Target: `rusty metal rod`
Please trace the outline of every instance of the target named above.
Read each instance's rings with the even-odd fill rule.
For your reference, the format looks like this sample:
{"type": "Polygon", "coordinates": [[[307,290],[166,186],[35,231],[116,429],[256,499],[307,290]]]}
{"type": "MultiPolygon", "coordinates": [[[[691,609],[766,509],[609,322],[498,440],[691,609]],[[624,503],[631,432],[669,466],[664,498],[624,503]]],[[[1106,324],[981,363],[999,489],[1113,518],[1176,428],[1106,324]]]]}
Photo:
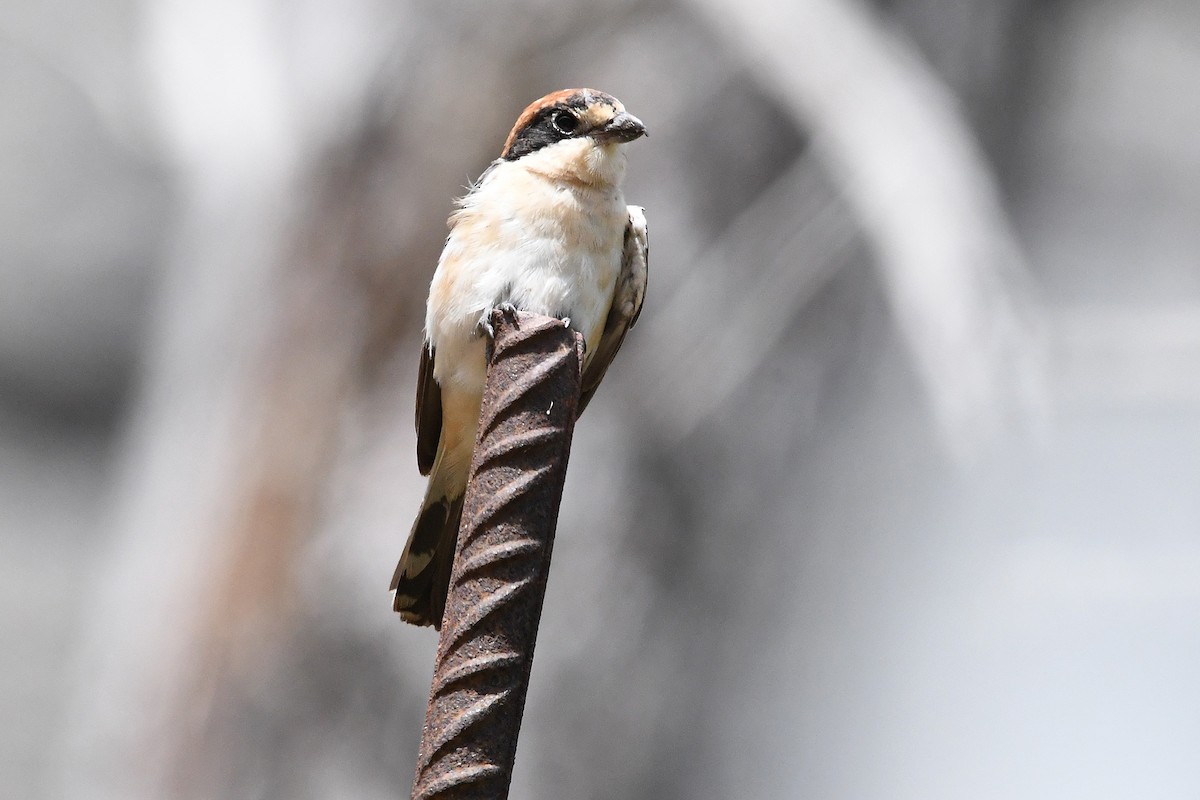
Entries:
{"type": "Polygon", "coordinates": [[[508,314],[496,310],[490,318],[495,332],[474,452],[412,792],[413,799],[494,800],[508,795],[581,386],[582,338],[559,320],[524,313],[508,314]]]}

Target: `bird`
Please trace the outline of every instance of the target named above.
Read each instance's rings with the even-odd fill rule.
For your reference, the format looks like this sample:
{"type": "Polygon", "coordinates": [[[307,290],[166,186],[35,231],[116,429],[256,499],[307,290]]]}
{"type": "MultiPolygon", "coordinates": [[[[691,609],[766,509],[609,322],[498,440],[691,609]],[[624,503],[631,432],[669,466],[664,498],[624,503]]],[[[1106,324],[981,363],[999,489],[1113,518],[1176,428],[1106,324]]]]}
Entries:
{"type": "Polygon", "coordinates": [[[626,335],[640,316],[648,277],[648,228],[643,208],[626,205],[622,189],[627,163],[626,145],[648,134],[645,125],[610,94],[582,87],[549,93],[525,107],[505,140],[501,153],[457,202],[448,222],[449,232],[430,285],[417,385],[416,422],[418,467],[428,481],[422,504],[391,582],[394,609],[405,622],[441,629],[487,368],[485,342],[493,308],[524,311],[561,319],[585,338],[580,413],[586,408],[626,335]]]}

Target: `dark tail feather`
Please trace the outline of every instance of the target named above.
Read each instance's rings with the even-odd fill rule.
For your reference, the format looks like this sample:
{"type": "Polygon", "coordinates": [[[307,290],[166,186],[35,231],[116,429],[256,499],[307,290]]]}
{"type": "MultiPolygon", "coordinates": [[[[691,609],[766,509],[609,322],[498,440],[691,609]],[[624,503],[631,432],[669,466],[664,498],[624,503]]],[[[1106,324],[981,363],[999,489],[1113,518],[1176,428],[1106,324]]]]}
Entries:
{"type": "Polygon", "coordinates": [[[446,603],[451,569],[462,511],[462,497],[452,499],[442,498],[423,507],[415,523],[391,583],[394,594],[393,608],[405,621],[418,625],[431,625],[439,630],[446,603]]]}

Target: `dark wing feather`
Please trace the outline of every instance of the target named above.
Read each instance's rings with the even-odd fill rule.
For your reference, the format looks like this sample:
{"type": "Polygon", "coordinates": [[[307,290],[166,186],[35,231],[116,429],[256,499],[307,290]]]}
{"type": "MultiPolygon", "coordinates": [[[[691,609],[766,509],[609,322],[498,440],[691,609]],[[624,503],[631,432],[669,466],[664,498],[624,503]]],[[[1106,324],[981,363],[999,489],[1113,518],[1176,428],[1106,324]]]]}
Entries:
{"type": "Polygon", "coordinates": [[[440,389],[434,377],[435,352],[429,344],[425,343],[422,347],[418,376],[416,401],[415,422],[417,438],[417,460],[421,475],[429,475],[435,462],[442,426],[442,411],[440,389]]]}
{"type": "Polygon", "coordinates": [[[393,609],[401,614],[405,621],[418,625],[431,625],[440,629],[448,592],[449,582],[464,499],[460,496],[456,498],[440,498],[424,505],[416,521],[392,579],[393,609]]]}
{"type": "Polygon", "coordinates": [[[613,300],[599,344],[590,356],[582,378],[582,391],[578,413],[583,413],[621,345],[628,330],[634,326],[641,312],[648,280],[648,229],[643,208],[629,205],[629,221],[625,229],[622,265],[615,288],[613,300]]]}

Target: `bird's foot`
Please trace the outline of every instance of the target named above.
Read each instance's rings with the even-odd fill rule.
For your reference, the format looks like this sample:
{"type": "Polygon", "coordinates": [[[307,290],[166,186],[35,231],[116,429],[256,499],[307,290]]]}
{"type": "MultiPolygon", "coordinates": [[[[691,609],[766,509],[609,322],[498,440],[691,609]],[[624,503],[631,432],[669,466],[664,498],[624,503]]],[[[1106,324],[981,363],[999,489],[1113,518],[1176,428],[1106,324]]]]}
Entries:
{"type": "Polygon", "coordinates": [[[480,319],[477,325],[477,331],[479,335],[483,335],[490,339],[494,340],[495,336],[495,331],[491,320],[497,312],[504,316],[509,318],[515,325],[517,321],[517,307],[510,302],[502,302],[487,311],[480,319]]]}

